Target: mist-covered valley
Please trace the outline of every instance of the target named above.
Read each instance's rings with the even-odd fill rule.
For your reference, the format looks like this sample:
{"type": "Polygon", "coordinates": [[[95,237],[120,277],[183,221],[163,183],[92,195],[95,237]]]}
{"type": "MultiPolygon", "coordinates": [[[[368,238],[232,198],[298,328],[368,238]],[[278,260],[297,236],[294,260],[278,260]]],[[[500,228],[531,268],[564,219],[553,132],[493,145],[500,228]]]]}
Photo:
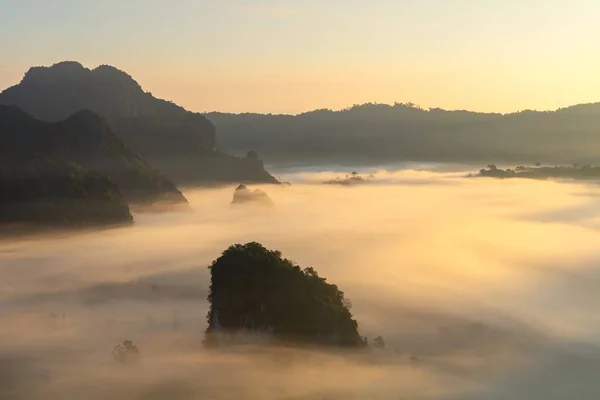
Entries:
{"type": "Polygon", "coordinates": [[[373,172],[372,184],[349,187],[322,185],[322,181],[344,175],[347,171],[305,172],[282,171],[292,186],[252,186],[267,191],[275,206],[230,205],[233,187],[214,189],[182,189],[191,206],[190,212],[134,214],[135,225],[117,229],[3,239],[0,243],[0,398],[15,399],[195,399],[199,398],[314,399],[597,399],[600,394],[596,373],[600,367],[600,319],[596,310],[599,284],[598,215],[598,185],[524,180],[464,179],[465,171],[413,169],[373,172]],[[349,300],[361,334],[371,340],[382,335],[386,347],[363,352],[247,346],[213,350],[203,348],[210,278],[207,266],[232,244],[257,241],[304,266],[312,266],[329,281],[337,284],[349,300]],[[117,364],[111,354],[112,347],[129,339],[140,349],[140,362],[134,365],[117,364]]]}

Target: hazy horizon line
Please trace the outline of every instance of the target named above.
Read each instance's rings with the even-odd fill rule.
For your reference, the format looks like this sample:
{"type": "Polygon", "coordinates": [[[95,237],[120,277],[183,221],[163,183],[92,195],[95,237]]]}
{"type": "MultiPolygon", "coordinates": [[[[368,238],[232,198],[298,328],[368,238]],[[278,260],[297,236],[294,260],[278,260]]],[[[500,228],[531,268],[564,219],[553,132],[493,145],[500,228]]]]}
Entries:
{"type": "Polygon", "coordinates": [[[321,111],[326,112],[341,112],[348,111],[354,108],[365,106],[385,106],[389,107],[402,106],[426,112],[436,111],[451,112],[464,112],[476,114],[480,114],[504,116],[512,115],[526,112],[545,113],[551,113],[575,107],[586,106],[600,105],[600,101],[595,102],[577,103],[552,109],[524,109],[507,112],[479,111],[458,108],[454,109],[450,108],[434,107],[424,107],[418,104],[407,102],[398,102],[390,103],[380,102],[368,102],[356,104],[342,108],[315,108],[295,113],[291,112],[286,113],[284,112],[279,113],[263,111],[261,112],[244,112],[212,110],[213,111],[191,111],[197,112],[203,115],[214,114],[245,115],[258,115],[281,116],[299,116],[321,111]]]}

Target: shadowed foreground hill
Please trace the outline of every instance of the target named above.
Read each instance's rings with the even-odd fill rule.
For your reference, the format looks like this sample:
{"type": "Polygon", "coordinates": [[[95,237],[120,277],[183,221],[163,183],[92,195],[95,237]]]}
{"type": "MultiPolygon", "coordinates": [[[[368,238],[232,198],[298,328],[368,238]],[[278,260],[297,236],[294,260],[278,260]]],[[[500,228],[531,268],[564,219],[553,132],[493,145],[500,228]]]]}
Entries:
{"type": "Polygon", "coordinates": [[[600,136],[597,131],[600,124],[600,103],[578,105],[550,112],[526,111],[509,114],[481,113],[458,110],[422,109],[411,104],[398,104],[393,105],[373,104],[357,105],[341,111],[318,110],[297,115],[231,114],[214,112],[205,115],[219,128],[220,143],[234,152],[252,148],[272,160],[302,163],[357,160],[368,164],[408,160],[462,162],[509,162],[590,163],[600,156],[600,136]]]}
{"type": "Polygon", "coordinates": [[[64,120],[56,123],[46,123],[36,119],[15,106],[0,106],[0,164],[10,161],[12,156],[28,158],[39,155],[61,163],[71,163],[83,166],[86,169],[104,175],[117,184],[128,201],[136,204],[175,203],[186,203],[187,201],[180,191],[160,172],[134,153],[113,134],[103,118],[89,111],[80,111],[64,120]]]}
{"type": "Polygon", "coordinates": [[[207,317],[209,325],[206,332],[206,343],[213,346],[250,337],[272,338],[278,342],[330,346],[362,347],[365,345],[358,331],[358,326],[349,309],[349,303],[336,285],[328,283],[311,268],[302,269],[289,260],[282,258],[281,252],[268,250],[259,243],[254,242],[243,245],[238,244],[230,247],[210,266],[211,284],[208,298],[210,309],[207,317]]]}
{"type": "Polygon", "coordinates": [[[9,161],[5,159],[0,167],[0,224],[28,224],[69,227],[74,226],[81,227],[132,223],[132,218],[128,205],[116,185],[106,178],[77,166],[59,163],[40,157],[26,158],[13,158],[9,161]]]}
{"type": "Polygon", "coordinates": [[[278,183],[264,168],[262,161],[255,157],[237,158],[216,150],[215,126],[201,114],[190,112],[171,102],[159,99],[144,91],[131,76],[113,67],[104,65],[91,70],[76,62],[62,62],[49,67],[34,67],[27,72],[20,83],[0,93],[0,104],[17,106],[38,118],[52,122],[60,121],[83,109],[88,109],[106,118],[111,128],[133,151],[146,159],[178,183],[192,184],[246,182],[278,183]]]}

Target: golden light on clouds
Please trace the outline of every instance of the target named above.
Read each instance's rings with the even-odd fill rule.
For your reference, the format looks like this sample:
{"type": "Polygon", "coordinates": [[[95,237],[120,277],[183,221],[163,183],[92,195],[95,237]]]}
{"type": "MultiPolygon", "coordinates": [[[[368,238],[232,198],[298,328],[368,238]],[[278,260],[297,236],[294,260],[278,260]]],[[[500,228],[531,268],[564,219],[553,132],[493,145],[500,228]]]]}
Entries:
{"type": "MultiPolygon", "coordinates": [[[[193,207],[193,213],[137,215],[134,228],[64,237],[44,237],[31,241],[5,241],[0,244],[1,269],[4,285],[0,292],[1,340],[0,357],[18,357],[24,360],[15,379],[17,387],[34,388],[28,398],[59,398],[83,391],[98,399],[109,394],[131,398],[164,394],[186,399],[200,392],[224,396],[242,392],[266,399],[275,392],[297,397],[322,395],[397,398],[398,392],[424,399],[478,399],[480,394],[515,390],[542,395],[553,388],[535,370],[560,375],[564,383],[569,365],[565,357],[580,357],[570,343],[591,344],[600,325],[595,313],[600,232],[597,218],[599,190],[594,186],[522,180],[464,179],[462,173],[443,173],[409,170],[397,172],[375,171],[375,183],[353,188],[324,186],[318,183],[340,173],[292,174],[293,187],[264,187],[277,206],[270,211],[228,207],[233,188],[185,192],[193,207]],[[250,353],[210,354],[201,349],[208,284],[206,265],[231,243],[258,241],[305,266],[313,266],[330,281],[339,285],[351,301],[363,334],[371,338],[383,334],[390,350],[377,359],[347,358],[343,355],[289,352],[270,356],[250,353]],[[144,364],[127,374],[127,382],[106,356],[111,346],[124,338],[134,339],[144,354],[144,364]],[[303,376],[301,385],[285,367],[272,365],[290,359],[303,376]],[[67,314],[64,327],[49,326],[48,314],[67,314]],[[161,299],[148,298],[152,284],[162,293],[161,299]],[[53,379],[41,382],[32,371],[50,375],[53,379]],[[179,330],[172,330],[174,314],[179,318],[179,330]],[[418,356],[419,366],[411,365],[411,356],[418,356]],[[332,379],[316,379],[324,373],[332,379]],[[517,385],[525,378],[526,388],[517,385]]],[[[595,393],[592,386],[578,385],[579,394],[595,393]]],[[[595,350],[587,353],[591,360],[600,360],[595,350]]]]}

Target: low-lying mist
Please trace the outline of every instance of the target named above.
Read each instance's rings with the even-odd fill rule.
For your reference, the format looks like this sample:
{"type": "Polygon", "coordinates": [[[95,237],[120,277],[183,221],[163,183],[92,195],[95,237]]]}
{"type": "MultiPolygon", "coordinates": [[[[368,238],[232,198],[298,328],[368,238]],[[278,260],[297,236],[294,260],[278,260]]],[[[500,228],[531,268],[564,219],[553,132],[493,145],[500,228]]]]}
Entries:
{"type": "Polygon", "coordinates": [[[350,187],[319,184],[344,173],[308,173],[286,176],[294,185],[287,187],[262,186],[276,205],[270,208],[230,204],[233,188],[185,191],[193,212],[134,215],[134,227],[75,234],[23,238],[0,241],[0,398],[13,399],[260,399],[600,399],[600,313],[597,306],[600,299],[600,186],[527,180],[464,179],[464,173],[412,171],[376,172],[372,183],[350,187]],[[210,272],[205,268],[231,244],[257,241],[304,266],[311,266],[346,293],[362,334],[370,339],[382,335],[387,349],[358,354],[309,350],[240,348],[220,351],[206,350],[202,347],[210,272]],[[125,366],[115,363],[110,352],[114,345],[129,338],[142,352],[139,364],[125,366]]]}

